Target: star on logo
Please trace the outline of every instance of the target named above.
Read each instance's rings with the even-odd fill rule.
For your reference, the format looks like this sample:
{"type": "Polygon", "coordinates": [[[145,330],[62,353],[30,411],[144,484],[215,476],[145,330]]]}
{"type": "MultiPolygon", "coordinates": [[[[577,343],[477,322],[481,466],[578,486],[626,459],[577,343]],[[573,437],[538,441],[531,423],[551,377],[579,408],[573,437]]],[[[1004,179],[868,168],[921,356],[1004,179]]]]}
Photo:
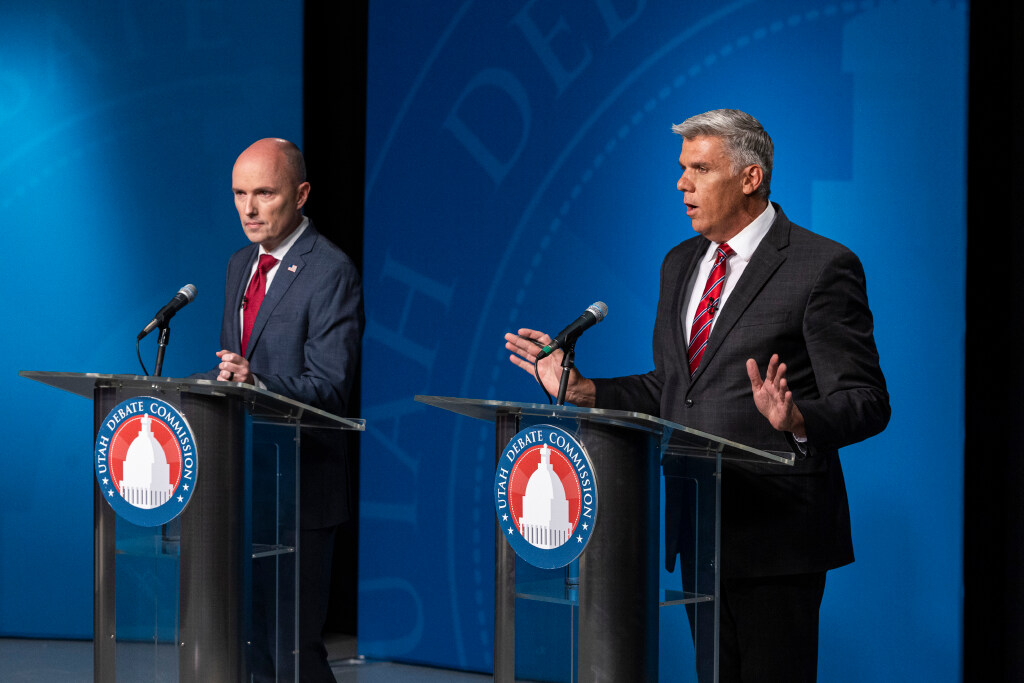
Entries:
{"type": "Polygon", "coordinates": [[[183,496],[179,495],[177,498],[178,502],[183,502],[183,496]]]}
{"type": "Polygon", "coordinates": [[[102,484],[105,485],[106,485],[109,483],[109,479],[107,478],[103,478],[102,480],[102,484]]]}
{"type": "Polygon", "coordinates": [[[502,517],[502,521],[508,521],[508,515],[506,514],[505,513],[502,517]]]}
{"type": "Polygon", "coordinates": [[[189,489],[189,485],[187,484],[183,484],[183,487],[185,491],[188,491],[189,489]]]}
{"type": "Polygon", "coordinates": [[[581,535],[578,535],[577,538],[578,543],[582,543],[582,539],[583,540],[581,535]]]}
{"type": "Polygon", "coordinates": [[[513,534],[513,527],[509,527],[508,530],[508,534],[511,535],[513,534]]]}
{"type": "Polygon", "coordinates": [[[588,530],[588,524],[585,523],[582,525],[584,530],[588,530]]]}
{"type": "Polygon", "coordinates": [[[108,497],[113,497],[114,493],[115,492],[111,489],[109,490],[108,491],[108,497]]]}

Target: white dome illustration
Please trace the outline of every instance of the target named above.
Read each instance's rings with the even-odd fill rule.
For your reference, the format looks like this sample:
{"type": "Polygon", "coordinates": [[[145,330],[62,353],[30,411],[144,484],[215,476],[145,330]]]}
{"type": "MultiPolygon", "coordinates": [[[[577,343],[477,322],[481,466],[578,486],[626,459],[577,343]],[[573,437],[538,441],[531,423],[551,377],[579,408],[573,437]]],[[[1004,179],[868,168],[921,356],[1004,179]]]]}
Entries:
{"type": "Polygon", "coordinates": [[[523,515],[520,519],[520,525],[523,537],[533,546],[544,549],[552,549],[560,546],[568,540],[571,529],[568,517],[568,503],[563,484],[554,472],[550,460],[551,449],[545,444],[541,449],[541,460],[536,471],[530,476],[523,499],[523,515]]]}
{"type": "Polygon", "coordinates": [[[129,446],[123,468],[122,479],[119,487],[121,495],[127,502],[136,507],[146,509],[156,508],[169,500],[172,490],[170,483],[170,469],[163,449],[152,434],[151,428],[152,418],[145,414],[141,420],[141,427],[138,435],[129,446]]]}

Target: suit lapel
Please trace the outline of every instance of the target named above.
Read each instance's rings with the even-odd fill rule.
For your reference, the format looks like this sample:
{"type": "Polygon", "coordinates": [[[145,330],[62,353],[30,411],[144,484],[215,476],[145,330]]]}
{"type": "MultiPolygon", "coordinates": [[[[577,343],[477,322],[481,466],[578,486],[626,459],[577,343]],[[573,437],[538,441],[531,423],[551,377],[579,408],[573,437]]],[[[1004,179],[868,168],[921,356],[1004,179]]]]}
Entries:
{"type": "Polygon", "coordinates": [[[246,358],[250,358],[255,347],[271,315],[299,274],[305,266],[305,255],[311,251],[318,235],[310,221],[305,231],[285,255],[280,264],[267,291],[256,318],[245,354],[246,358]]]}
{"type": "Polygon", "coordinates": [[[759,245],[726,303],[720,312],[709,339],[699,366],[691,379],[691,384],[697,382],[727,338],[733,328],[771,277],[786,259],[782,250],[789,244],[790,223],[776,206],[778,214],[772,226],[759,245]]]}

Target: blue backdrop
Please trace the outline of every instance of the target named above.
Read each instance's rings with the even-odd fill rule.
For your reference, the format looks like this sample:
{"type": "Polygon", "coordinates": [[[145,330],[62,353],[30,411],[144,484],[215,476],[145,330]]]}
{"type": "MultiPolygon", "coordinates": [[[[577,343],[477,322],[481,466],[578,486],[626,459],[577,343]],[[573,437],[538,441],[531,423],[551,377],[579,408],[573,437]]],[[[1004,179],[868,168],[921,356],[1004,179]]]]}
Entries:
{"type": "MultiPolygon", "coordinates": [[[[858,562],[831,574],[822,611],[821,678],[829,681],[958,680],[960,671],[962,474],[966,4],[920,0],[738,2],[627,0],[494,3],[391,0],[371,4],[366,200],[364,409],[360,649],[368,655],[487,670],[492,666],[493,434],[489,426],[429,411],[410,399],[416,392],[533,401],[542,398],[530,378],[507,363],[500,336],[523,325],[557,330],[599,298],[611,312],[577,347],[580,368],[595,376],[648,370],[660,258],[691,231],[676,191],[678,140],[668,128],[693,113],[724,106],[748,110],[763,122],[777,144],[773,197],[794,221],[848,244],[864,261],[882,361],[892,393],[893,420],[882,436],[843,451],[858,562]]],[[[0,32],[0,210],[9,243],[0,277],[6,334],[0,336],[4,476],[0,485],[0,635],[91,636],[91,515],[91,405],[15,376],[19,369],[136,372],[132,335],[187,281],[198,285],[200,297],[176,318],[164,374],[186,374],[215,362],[225,258],[245,242],[229,197],[230,167],[239,151],[258,136],[281,135],[301,143],[301,7],[260,0],[245,7],[191,1],[151,8],[137,3],[42,1],[29,8],[4,6],[0,32]]],[[[662,640],[676,644],[687,636],[670,623],[662,640]]],[[[156,340],[149,338],[142,351],[151,364],[156,340]]]]}
{"type": "MultiPolygon", "coordinates": [[[[489,671],[493,662],[493,432],[490,425],[440,414],[411,401],[414,393],[538,401],[542,395],[529,377],[508,363],[500,337],[522,325],[557,331],[598,298],[609,304],[609,316],[577,346],[577,362],[586,374],[608,376],[649,370],[659,264],[667,250],[693,233],[675,189],[679,143],[669,127],[692,114],[718,107],[740,108],[757,116],[776,141],[773,197],[794,221],[844,243],[860,254],[866,270],[881,359],[892,397],[893,419],[883,435],[843,450],[858,562],[830,573],[820,622],[822,681],[959,680],[961,663],[963,377],[965,204],[966,4],[918,0],[843,2],[656,2],[652,0],[435,4],[396,1],[371,4],[368,90],[365,272],[367,315],[363,405],[369,428],[363,442],[360,648],[365,654],[489,671]]],[[[689,637],[677,624],[663,624],[663,654],[689,637]]]]}
{"type": "MultiPolygon", "coordinates": [[[[256,0],[240,12],[229,3],[184,2],[168,4],[44,0],[31,4],[4,3],[0,27],[0,215],[7,240],[0,284],[4,333],[0,338],[0,414],[4,415],[0,498],[0,635],[92,637],[92,403],[17,377],[20,369],[140,373],[132,338],[179,288],[190,281],[199,288],[197,300],[175,317],[163,374],[181,376],[216,364],[226,259],[246,242],[233,205],[229,176],[234,159],[252,140],[274,134],[302,142],[302,5],[256,0]]],[[[153,372],[156,334],[143,341],[142,356],[153,372]]]]}

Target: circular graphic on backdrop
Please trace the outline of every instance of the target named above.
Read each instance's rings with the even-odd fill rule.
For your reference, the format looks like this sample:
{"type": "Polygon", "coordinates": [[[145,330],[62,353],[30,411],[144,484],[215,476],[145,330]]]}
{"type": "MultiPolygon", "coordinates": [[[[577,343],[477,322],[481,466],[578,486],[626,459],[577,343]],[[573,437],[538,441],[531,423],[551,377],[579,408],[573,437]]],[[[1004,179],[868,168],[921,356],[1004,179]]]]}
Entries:
{"type": "Polygon", "coordinates": [[[518,432],[508,443],[496,471],[494,491],[497,518],[506,538],[518,556],[533,566],[549,569],[565,567],[583,552],[593,532],[597,509],[597,489],[591,462],[582,444],[566,431],[551,425],[537,425],[518,432]]]}
{"type": "Polygon", "coordinates": [[[132,524],[149,527],[165,524],[180,515],[191,498],[197,475],[197,454],[193,433],[185,417],[171,404],[155,397],[134,397],[121,402],[108,413],[98,431],[94,454],[96,477],[105,498],[116,514],[132,524]]]}

